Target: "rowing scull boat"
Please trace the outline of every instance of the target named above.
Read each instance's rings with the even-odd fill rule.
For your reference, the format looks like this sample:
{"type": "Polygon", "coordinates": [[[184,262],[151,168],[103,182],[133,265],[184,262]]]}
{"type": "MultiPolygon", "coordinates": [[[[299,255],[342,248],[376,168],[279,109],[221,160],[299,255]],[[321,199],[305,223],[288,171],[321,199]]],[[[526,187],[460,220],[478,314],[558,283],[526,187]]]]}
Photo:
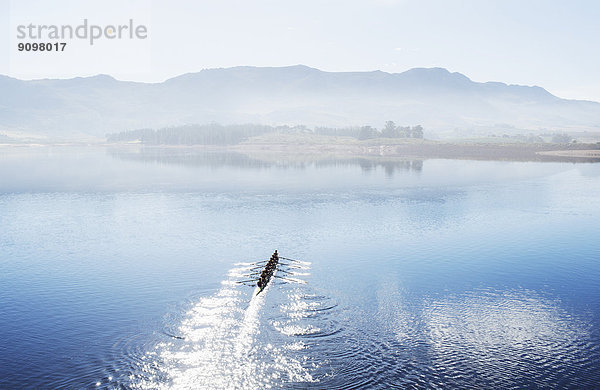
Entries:
{"type": "Polygon", "coordinates": [[[275,251],[265,266],[260,275],[255,289],[253,295],[253,297],[257,295],[265,289],[271,279],[274,275],[277,270],[277,268],[279,261],[279,256],[277,250],[275,251]]]}

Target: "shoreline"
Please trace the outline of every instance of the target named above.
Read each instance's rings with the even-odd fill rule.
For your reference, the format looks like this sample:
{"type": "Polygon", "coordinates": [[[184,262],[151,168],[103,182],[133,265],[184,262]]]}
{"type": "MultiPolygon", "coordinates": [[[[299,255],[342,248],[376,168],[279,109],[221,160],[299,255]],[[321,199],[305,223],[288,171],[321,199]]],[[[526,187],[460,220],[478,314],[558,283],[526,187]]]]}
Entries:
{"type": "Polygon", "coordinates": [[[510,161],[593,163],[600,162],[600,146],[596,144],[532,144],[516,143],[508,144],[472,143],[454,143],[425,140],[409,140],[409,142],[377,142],[380,140],[371,140],[351,142],[312,142],[299,143],[283,142],[248,142],[232,145],[156,145],[137,143],[90,143],[20,144],[0,144],[0,149],[17,150],[22,148],[71,147],[97,147],[121,149],[172,150],[192,150],[208,152],[233,152],[243,154],[253,158],[260,159],[267,155],[283,158],[301,158],[315,160],[335,158],[354,158],[408,160],[444,159],[463,160],[510,161]]]}

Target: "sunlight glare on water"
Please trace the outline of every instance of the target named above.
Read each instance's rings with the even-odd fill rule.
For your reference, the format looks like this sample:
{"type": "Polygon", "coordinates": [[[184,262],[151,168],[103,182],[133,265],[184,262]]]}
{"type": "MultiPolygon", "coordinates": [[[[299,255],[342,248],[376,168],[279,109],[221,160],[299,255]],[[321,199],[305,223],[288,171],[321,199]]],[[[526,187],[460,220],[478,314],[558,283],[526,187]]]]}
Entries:
{"type": "Polygon", "coordinates": [[[417,162],[332,158],[316,161],[259,160],[243,155],[210,153],[184,149],[14,148],[6,152],[0,165],[0,329],[0,388],[75,388],[200,389],[313,388],[317,389],[466,388],[596,388],[600,378],[600,164],[435,160],[417,162]],[[273,250],[302,261],[277,275],[263,292],[252,298],[257,261],[266,260],[273,250]],[[250,279],[250,287],[238,282],[250,279]]]}
{"type": "MultiPolygon", "coordinates": [[[[162,379],[159,383],[143,377],[133,378],[135,387],[142,389],[180,389],[201,388],[224,389],[251,389],[276,387],[281,381],[292,382],[314,382],[313,378],[302,362],[289,355],[287,351],[300,349],[300,343],[286,344],[278,346],[260,339],[261,317],[265,310],[265,301],[271,289],[271,284],[261,293],[249,299],[248,294],[233,286],[237,285],[230,280],[212,297],[203,298],[188,311],[178,329],[181,340],[161,343],[156,346],[156,354],[150,354],[144,363],[150,373],[155,367],[162,372],[151,377],[162,379]]],[[[293,300],[290,305],[295,308],[292,317],[302,317],[301,308],[307,306],[293,300]]],[[[232,277],[243,276],[248,267],[230,269],[228,274],[232,277]]],[[[275,328],[282,333],[290,336],[289,329],[294,326],[290,325],[283,329],[275,328]]]]}

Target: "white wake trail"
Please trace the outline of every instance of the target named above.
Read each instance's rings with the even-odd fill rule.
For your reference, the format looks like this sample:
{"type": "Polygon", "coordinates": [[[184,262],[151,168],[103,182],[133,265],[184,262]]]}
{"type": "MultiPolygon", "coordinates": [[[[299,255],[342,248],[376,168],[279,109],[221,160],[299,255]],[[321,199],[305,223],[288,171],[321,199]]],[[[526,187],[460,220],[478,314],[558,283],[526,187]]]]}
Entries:
{"type": "Polygon", "coordinates": [[[149,372],[158,371],[160,375],[142,375],[134,381],[136,388],[147,389],[252,389],[278,387],[282,381],[312,381],[312,377],[299,361],[291,357],[289,348],[268,343],[268,331],[261,336],[261,329],[267,325],[265,321],[261,321],[261,315],[274,281],[272,280],[261,293],[251,298],[246,287],[238,284],[232,279],[243,273],[245,265],[229,270],[229,279],[224,281],[220,290],[212,296],[200,299],[191,309],[186,312],[178,328],[179,333],[185,340],[175,340],[158,344],[154,351],[148,353],[144,360],[146,366],[141,369],[149,372]]]}

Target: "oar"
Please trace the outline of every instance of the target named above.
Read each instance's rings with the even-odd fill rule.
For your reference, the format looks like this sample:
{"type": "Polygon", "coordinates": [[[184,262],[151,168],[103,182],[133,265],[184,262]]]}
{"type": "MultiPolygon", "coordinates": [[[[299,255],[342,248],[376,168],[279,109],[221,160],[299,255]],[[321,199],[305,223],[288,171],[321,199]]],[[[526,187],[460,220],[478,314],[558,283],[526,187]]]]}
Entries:
{"type": "Polygon", "coordinates": [[[311,274],[307,273],[298,273],[287,271],[282,269],[278,269],[278,272],[282,272],[289,275],[296,276],[307,276],[311,274]]]}
{"type": "Polygon", "coordinates": [[[281,256],[278,257],[281,259],[289,260],[291,261],[302,262],[301,260],[293,259],[281,256]]]}
{"type": "Polygon", "coordinates": [[[249,268],[248,271],[250,271],[261,270],[265,268],[261,266],[262,267],[257,267],[249,268]]]}
{"type": "Polygon", "coordinates": [[[241,284],[245,283],[252,282],[256,283],[258,281],[254,279],[250,279],[252,280],[236,281],[235,283],[241,284]]]}
{"type": "Polygon", "coordinates": [[[306,268],[294,265],[282,263],[279,264],[290,268],[297,269],[308,269],[306,268]]]}
{"type": "Polygon", "coordinates": [[[286,281],[296,283],[305,284],[308,282],[301,280],[297,279],[287,278],[275,275],[273,275],[273,277],[281,279],[286,281]]]}
{"type": "Polygon", "coordinates": [[[264,263],[268,261],[251,261],[249,262],[242,262],[234,263],[235,266],[252,266],[258,264],[264,263]]]}
{"type": "Polygon", "coordinates": [[[280,270],[277,272],[282,272],[289,276],[309,276],[310,274],[311,273],[306,273],[290,272],[282,270],[280,270]]]}

